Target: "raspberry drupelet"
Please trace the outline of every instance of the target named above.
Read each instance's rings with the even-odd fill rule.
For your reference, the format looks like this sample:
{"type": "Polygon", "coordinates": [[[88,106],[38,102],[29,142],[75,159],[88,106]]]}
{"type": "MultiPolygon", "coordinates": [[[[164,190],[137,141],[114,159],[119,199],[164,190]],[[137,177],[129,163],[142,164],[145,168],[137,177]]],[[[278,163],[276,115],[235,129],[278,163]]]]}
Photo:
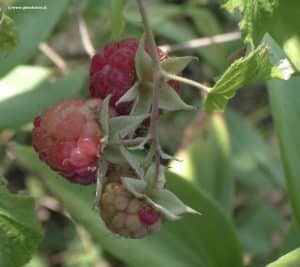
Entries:
{"type": "Polygon", "coordinates": [[[33,146],[42,161],[46,162],[49,166],[71,182],[86,185],[94,182],[96,178],[95,176],[101,143],[101,131],[97,120],[97,116],[102,106],[102,100],[98,99],[93,99],[86,101],[77,99],[75,100],[68,100],[62,101],[46,110],[38,117],[34,121],[34,127],[32,132],[33,142],[33,146]]]}
{"type": "Polygon", "coordinates": [[[106,185],[103,192],[100,203],[100,214],[107,227],[114,233],[127,238],[141,238],[152,234],[160,230],[165,220],[163,215],[157,211],[145,200],[137,198],[132,194],[120,183],[116,182],[113,182],[106,185]]]}
{"type": "MultiPolygon", "coordinates": [[[[130,111],[132,103],[122,103],[116,106],[116,103],[134,84],[137,81],[135,65],[135,57],[139,44],[138,40],[133,38],[129,38],[118,42],[108,44],[92,58],[90,69],[90,81],[89,88],[91,96],[103,99],[108,95],[111,94],[112,96],[110,104],[114,107],[119,114],[123,115],[127,115],[130,111]]],[[[169,85],[176,91],[180,90],[180,84],[176,81],[168,81],[169,85]]],[[[161,61],[167,58],[167,54],[158,48],[159,57],[161,61]]],[[[148,52],[147,46],[145,49],[148,52]]]]}

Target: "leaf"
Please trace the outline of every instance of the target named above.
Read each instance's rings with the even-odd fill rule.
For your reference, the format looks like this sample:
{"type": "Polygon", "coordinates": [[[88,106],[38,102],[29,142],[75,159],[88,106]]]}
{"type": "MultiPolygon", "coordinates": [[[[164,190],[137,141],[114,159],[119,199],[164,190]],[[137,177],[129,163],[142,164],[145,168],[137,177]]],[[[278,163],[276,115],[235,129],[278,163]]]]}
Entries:
{"type": "Polygon", "coordinates": [[[15,68],[0,80],[0,103],[8,99],[19,95],[26,92],[33,90],[48,78],[51,72],[48,68],[37,66],[32,66],[22,65],[15,68]],[[26,83],[23,81],[26,80],[26,83]]]}
{"type": "Polygon", "coordinates": [[[135,115],[126,116],[122,116],[114,117],[109,120],[109,124],[111,139],[118,139],[123,138],[132,133],[136,130],[145,119],[149,117],[149,113],[144,115],[139,115],[133,116],[135,115]]]}
{"type": "Polygon", "coordinates": [[[161,64],[162,68],[167,72],[175,75],[181,73],[187,66],[190,62],[194,60],[198,60],[198,58],[193,56],[187,56],[183,57],[170,57],[162,61],[161,64]]]}
{"type": "Polygon", "coordinates": [[[39,161],[37,156],[31,148],[18,146],[14,149],[18,162],[24,167],[38,175],[42,180],[50,191],[59,199],[61,203],[68,211],[74,220],[84,226],[96,242],[104,249],[130,266],[137,267],[139,266],[148,267],[158,266],[163,267],[238,267],[243,267],[241,249],[237,240],[232,223],[229,220],[212,200],[185,180],[173,174],[168,173],[168,184],[171,190],[190,205],[203,212],[202,217],[188,215],[179,221],[167,223],[161,232],[146,239],[138,240],[121,239],[107,231],[98,214],[91,210],[90,206],[93,201],[94,195],[94,186],[88,186],[84,187],[71,184],[61,178],[39,161]]]}
{"type": "MultiPolygon", "coordinates": [[[[298,13],[299,5],[298,1],[292,0],[280,1],[276,0],[259,0],[254,8],[251,8],[250,16],[244,13],[243,19],[245,22],[245,16],[250,18],[251,31],[246,34],[252,38],[253,45],[258,45],[265,33],[269,33],[284,50],[287,55],[296,68],[300,71],[300,34],[299,30],[300,26],[300,22],[298,18],[298,13]]],[[[237,8],[243,11],[245,8],[243,0],[231,0],[226,2],[225,6],[230,12],[237,8]]],[[[255,2],[247,0],[247,6],[253,6],[255,2]]],[[[250,27],[246,27],[246,29],[250,27]]]]}
{"type": "Polygon", "coordinates": [[[266,266],[269,267],[297,267],[299,266],[300,258],[300,248],[299,248],[295,250],[279,258],[279,259],[272,263],[266,266]]]}
{"type": "Polygon", "coordinates": [[[1,60],[0,65],[0,77],[2,76],[15,66],[22,63],[26,62],[34,56],[37,52],[38,44],[46,38],[52,30],[67,6],[68,6],[69,0],[52,1],[42,0],[18,0],[14,2],[14,6],[47,6],[47,10],[28,10],[20,12],[17,12],[13,10],[8,10],[7,14],[14,20],[18,32],[20,36],[20,42],[16,49],[8,56],[1,60]]]}
{"type": "Polygon", "coordinates": [[[273,118],[275,122],[275,127],[279,142],[281,157],[285,174],[285,179],[291,204],[295,218],[300,228],[300,197],[299,193],[300,187],[300,182],[299,178],[300,170],[300,155],[299,153],[300,141],[299,137],[300,133],[299,123],[300,105],[299,98],[300,100],[300,93],[299,89],[300,85],[300,77],[294,78],[286,82],[278,81],[270,81],[268,84],[268,91],[270,96],[273,118]]]}
{"type": "Polygon", "coordinates": [[[272,242],[272,238],[278,230],[278,226],[283,221],[283,216],[278,209],[264,203],[260,199],[250,204],[249,203],[247,208],[240,211],[237,218],[236,218],[238,230],[241,242],[244,246],[245,250],[251,253],[258,254],[258,253],[265,254],[269,253],[273,247],[270,245],[272,242]]]}
{"type": "Polygon", "coordinates": [[[260,192],[268,190],[272,187],[280,190],[285,191],[284,175],[280,159],[280,154],[276,147],[272,147],[268,142],[264,140],[260,133],[254,126],[250,124],[248,120],[240,114],[232,109],[228,109],[225,114],[229,133],[232,153],[232,158],[231,158],[234,175],[242,185],[244,185],[248,190],[252,190],[253,194],[260,195],[260,192]]]}
{"type": "Polygon", "coordinates": [[[85,70],[81,69],[60,78],[55,83],[45,82],[39,85],[34,89],[3,101],[0,106],[0,114],[7,114],[4,116],[0,116],[0,128],[18,128],[31,121],[45,109],[63,99],[68,99],[79,95],[79,92],[84,82],[86,74],[85,70]]]}
{"type": "Polygon", "coordinates": [[[27,196],[19,194],[10,194],[7,190],[2,178],[0,178],[0,236],[1,240],[0,245],[0,252],[1,266],[10,267],[18,267],[23,265],[31,259],[31,256],[36,249],[42,238],[42,231],[41,226],[36,216],[34,203],[33,199],[27,196]]]}
{"type": "Polygon", "coordinates": [[[262,44],[255,50],[245,57],[237,60],[232,64],[216,83],[213,88],[208,94],[205,100],[204,104],[206,111],[210,112],[215,111],[223,111],[229,99],[231,99],[235,94],[237,90],[248,85],[260,82],[274,78],[283,79],[289,79],[293,71],[286,58],[282,58],[282,52],[269,35],[266,35],[262,44]],[[285,64],[281,64],[286,61],[287,69],[285,64]],[[271,63],[277,64],[275,66],[271,63]]]}
{"type": "Polygon", "coordinates": [[[185,103],[177,93],[174,89],[167,85],[164,85],[161,89],[160,91],[159,108],[170,111],[185,110],[191,110],[195,109],[194,107],[185,103]]]}
{"type": "Polygon", "coordinates": [[[233,207],[233,199],[234,185],[233,174],[231,168],[231,152],[229,135],[226,122],[222,114],[215,113],[211,116],[203,117],[199,114],[196,120],[197,123],[192,124],[186,131],[186,133],[194,133],[183,137],[190,141],[184,148],[179,150],[175,155],[176,160],[171,161],[170,166],[171,170],[181,175],[214,198],[227,214],[231,214],[233,207]]]}
{"type": "Polygon", "coordinates": [[[12,50],[16,47],[19,40],[18,32],[17,31],[13,20],[9,17],[4,14],[3,13],[1,17],[1,8],[0,11],[0,56],[2,55],[1,54],[5,56],[12,52],[12,50]]]}
{"type": "Polygon", "coordinates": [[[125,21],[123,17],[123,11],[126,5],[127,0],[113,0],[112,2],[111,21],[111,39],[114,41],[118,40],[122,33],[124,29],[125,25],[125,21]]]}

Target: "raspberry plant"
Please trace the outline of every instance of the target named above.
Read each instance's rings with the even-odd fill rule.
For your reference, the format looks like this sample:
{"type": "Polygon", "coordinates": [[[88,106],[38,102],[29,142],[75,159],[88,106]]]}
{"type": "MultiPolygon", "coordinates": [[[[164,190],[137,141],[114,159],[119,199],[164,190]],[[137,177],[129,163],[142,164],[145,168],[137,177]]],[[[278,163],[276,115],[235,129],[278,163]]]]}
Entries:
{"type": "MultiPolygon", "coordinates": [[[[0,89],[12,88],[11,76],[24,84],[14,97],[0,104],[0,128],[15,128],[35,118],[33,122],[32,141],[36,154],[28,147],[17,145],[7,146],[9,158],[17,157],[18,163],[55,195],[74,219],[85,227],[93,239],[105,249],[131,266],[206,266],[210,267],[229,266],[242,266],[242,254],[238,237],[247,252],[244,263],[248,266],[258,266],[255,261],[268,253],[265,242],[275,227],[273,222],[276,212],[263,203],[243,220],[239,220],[245,211],[252,209],[252,200],[245,206],[243,193],[238,192],[241,207],[236,204],[236,214],[231,216],[233,205],[233,175],[238,177],[239,189],[257,183],[254,199],[260,197],[261,181],[265,175],[284,193],[280,162],[273,150],[238,117],[230,111],[224,117],[221,113],[238,90],[255,83],[267,82],[275,125],[279,141],[287,188],[296,224],[287,237],[294,236],[300,219],[298,148],[300,131],[297,126],[299,111],[299,22],[295,20],[300,5],[295,0],[223,1],[223,7],[233,16],[239,13],[239,24],[244,44],[232,58],[232,63],[221,76],[222,49],[195,51],[217,69],[217,78],[211,77],[210,68],[206,69],[205,83],[186,78],[185,68],[198,58],[194,56],[174,57],[169,51],[196,48],[199,40],[158,48],[152,32],[181,43],[190,34],[177,19],[181,13],[206,35],[215,30],[210,24],[212,17],[204,10],[198,11],[198,1],[191,1],[179,12],[175,5],[161,6],[155,12],[147,2],[147,11],[142,1],[104,0],[102,5],[111,4],[110,42],[106,40],[97,53],[89,42],[82,15],[77,12],[83,46],[91,57],[88,82],[83,82],[88,66],[64,76],[53,83],[44,83],[42,79],[49,78],[49,72],[22,66],[0,80],[0,89]],[[183,83],[198,90],[206,116],[200,111],[184,135],[183,144],[189,137],[194,140],[191,146],[183,147],[183,154],[168,155],[163,151],[158,130],[166,126],[159,120],[160,116],[181,111],[191,114],[196,112],[195,106],[184,101],[183,83]],[[144,32],[138,39],[127,36],[127,22],[136,22],[137,13],[141,18],[144,32]],[[18,95],[30,88],[41,84],[44,89],[18,95]],[[168,168],[195,182],[191,183],[171,173],[168,168]],[[237,232],[229,219],[230,215],[235,221],[237,232]],[[172,24],[178,35],[170,34],[172,24]],[[230,136],[234,157],[230,155],[230,136]],[[78,93],[83,84],[86,92],[78,93]],[[200,210],[205,216],[195,216],[200,210]],[[97,212],[90,207],[93,201],[97,212]],[[176,17],[176,23],[169,18],[176,17]],[[185,212],[192,214],[182,217],[185,212]],[[236,169],[231,172],[230,165],[236,169]],[[89,94],[88,99],[81,98],[89,94]]],[[[48,12],[29,14],[46,22],[33,28],[32,20],[24,13],[15,14],[11,11],[3,9],[4,5],[13,3],[9,0],[0,4],[0,49],[0,76],[6,74],[11,68],[32,58],[38,45],[43,54],[49,47],[43,42],[68,4],[68,0],[45,2],[48,6],[48,12]]],[[[5,182],[0,182],[0,229],[1,241],[0,264],[15,267],[26,263],[42,238],[40,226],[34,215],[32,199],[21,195],[12,195],[7,192],[5,182]]],[[[298,249],[267,266],[299,266],[298,249]]],[[[280,253],[274,251],[262,260],[265,264],[287,249],[282,248],[280,253]]],[[[54,60],[64,74],[71,69],[66,63],[54,60]]],[[[30,4],[39,2],[34,0],[17,0],[16,4],[30,4]]],[[[0,149],[7,134],[0,132],[0,149]]],[[[211,37],[213,44],[225,36],[211,37]]],[[[25,143],[17,134],[14,140],[25,143]]],[[[102,15],[97,18],[102,21],[108,19],[102,15]]],[[[8,169],[6,161],[0,169],[8,169]]],[[[81,3],[79,9],[86,5],[81,3]]]]}

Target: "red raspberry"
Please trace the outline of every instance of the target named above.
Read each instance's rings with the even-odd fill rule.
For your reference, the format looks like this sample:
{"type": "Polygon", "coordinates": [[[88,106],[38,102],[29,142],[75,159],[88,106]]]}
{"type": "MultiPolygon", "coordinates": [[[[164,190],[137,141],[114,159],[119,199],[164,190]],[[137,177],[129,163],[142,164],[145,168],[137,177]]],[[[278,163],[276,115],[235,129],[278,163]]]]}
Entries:
{"type": "Polygon", "coordinates": [[[100,203],[100,214],[106,225],[111,231],[124,237],[135,238],[141,238],[145,236],[150,235],[160,230],[164,221],[164,216],[153,208],[149,203],[142,199],[138,199],[132,194],[121,184],[116,182],[113,182],[106,185],[103,192],[100,203]]]}
{"type": "Polygon", "coordinates": [[[65,100],[46,110],[38,117],[34,121],[34,127],[32,132],[33,140],[33,146],[38,153],[41,160],[45,162],[53,169],[72,182],[86,185],[95,181],[95,174],[101,145],[100,141],[101,137],[101,132],[97,120],[97,116],[102,106],[102,100],[98,99],[92,99],[87,101],[76,99],[78,100],[65,100]]]}
{"type": "MultiPolygon", "coordinates": [[[[135,57],[139,44],[138,40],[131,38],[114,43],[108,44],[98,53],[92,58],[90,69],[90,85],[89,87],[91,96],[103,99],[108,95],[112,93],[112,98],[110,103],[117,111],[119,113],[126,116],[130,111],[132,103],[122,103],[116,106],[116,102],[126,93],[129,88],[131,88],[136,81],[135,61],[135,57]]],[[[169,85],[177,91],[181,88],[179,83],[175,81],[170,81],[169,85]]],[[[167,59],[167,54],[158,48],[159,55],[161,60],[167,59]]],[[[146,52],[150,49],[145,48],[146,52]]]]}

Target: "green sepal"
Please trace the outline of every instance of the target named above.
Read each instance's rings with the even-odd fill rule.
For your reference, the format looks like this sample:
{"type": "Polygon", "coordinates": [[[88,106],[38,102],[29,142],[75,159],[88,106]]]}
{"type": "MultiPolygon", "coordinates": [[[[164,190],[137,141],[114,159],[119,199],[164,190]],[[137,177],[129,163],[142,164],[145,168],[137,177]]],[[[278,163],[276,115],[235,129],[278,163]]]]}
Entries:
{"type": "Polygon", "coordinates": [[[151,139],[151,135],[149,134],[141,139],[144,139],[142,140],[141,141],[138,145],[134,146],[128,147],[129,150],[144,150],[145,148],[145,146],[149,141],[151,139]]]}
{"type": "Polygon", "coordinates": [[[152,103],[153,91],[153,83],[147,83],[145,84],[140,84],[138,92],[138,95],[133,105],[131,112],[131,114],[135,115],[138,114],[145,114],[150,112],[151,107],[152,103]]]}
{"type": "Polygon", "coordinates": [[[180,219],[183,214],[187,213],[191,213],[199,215],[201,215],[201,213],[193,209],[182,202],[175,194],[170,191],[166,189],[158,189],[153,191],[151,194],[151,198],[147,196],[147,201],[150,203],[157,209],[166,216],[167,219],[172,220],[176,220],[180,219]]]}
{"type": "Polygon", "coordinates": [[[194,214],[201,215],[201,213],[193,209],[182,202],[175,194],[168,190],[164,189],[156,189],[152,190],[150,194],[147,194],[147,185],[148,185],[146,181],[128,177],[122,177],[121,180],[124,187],[136,197],[140,199],[144,199],[157,210],[163,214],[167,219],[172,220],[177,220],[181,219],[181,216],[186,213],[190,213],[194,214]]]}
{"type": "Polygon", "coordinates": [[[123,116],[115,117],[110,119],[109,122],[110,136],[110,140],[113,140],[123,138],[135,132],[136,130],[145,119],[149,117],[149,114],[145,114],[143,115],[139,115],[133,116],[135,115],[123,116]]]}
{"type": "Polygon", "coordinates": [[[196,109],[192,106],[185,103],[173,88],[172,89],[169,85],[165,84],[161,89],[160,94],[159,104],[159,108],[162,109],[170,111],[185,110],[192,110],[196,109]]]}
{"type": "Polygon", "coordinates": [[[140,166],[142,165],[140,160],[138,157],[134,157],[136,156],[125,148],[126,147],[120,146],[120,150],[122,154],[125,159],[133,169],[135,171],[139,178],[143,180],[144,178],[144,171],[142,167],[140,166]]]}
{"type": "Polygon", "coordinates": [[[138,49],[135,57],[135,61],[136,73],[139,81],[145,82],[154,80],[153,79],[153,62],[151,58],[147,52],[145,50],[145,37],[143,36],[140,41],[138,49]]]}
{"type": "Polygon", "coordinates": [[[105,136],[109,136],[110,131],[109,122],[109,103],[111,98],[111,94],[109,94],[104,100],[102,104],[102,108],[99,114],[99,122],[101,126],[101,129],[105,136]]]}
{"type": "Polygon", "coordinates": [[[193,56],[186,56],[182,57],[170,57],[166,59],[161,62],[162,69],[169,73],[177,75],[175,74],[177,74],[182,72],[187,66],[191,61],[196,60],[198,61],[198,58],[193,56]]]}
{"type": "MultiPolygon", "coordinates": [[[[156,182],[155,187],[156,189],[160,189],[164,188],[166,182],[165,173],[165,167],[161,165],[160,167],[159,176],[156,182]]],[[[154,182],[155,176],[155,164],[152,164],[148,169],[144,178],[144,179],[148,185],[150,184],[151,186],[154,182]]]]}
{"type": "Polygon", "coordinates": [[[121,180],[124,187],[136,197],[142,199],[143,197],[144,199],[146,195],[143,193],[146,191],[147,183],[143,180],[138,179],[134,178],[126,177],[121,177],[121,180]]]}
{"type": "Polygon", "coordinates": [[[136,99],[139,93],[139,89],[138,91],[140,85],[139,82],[136,82],[122,97],[118,100],[116,104],[119,105],[121,103],[128,102],[132,101],[136,99]]]}
{"type": "Polygon", "coordinates": [[[126,163],[126,161],[120,152],[120,146],[118,145],[113,145],[109,144],[106,148],[105,151],[106,152],[102,154],[103,159],[104,159],[109,162],[114,164],[121,165],[125,163],[126,163]]]}

